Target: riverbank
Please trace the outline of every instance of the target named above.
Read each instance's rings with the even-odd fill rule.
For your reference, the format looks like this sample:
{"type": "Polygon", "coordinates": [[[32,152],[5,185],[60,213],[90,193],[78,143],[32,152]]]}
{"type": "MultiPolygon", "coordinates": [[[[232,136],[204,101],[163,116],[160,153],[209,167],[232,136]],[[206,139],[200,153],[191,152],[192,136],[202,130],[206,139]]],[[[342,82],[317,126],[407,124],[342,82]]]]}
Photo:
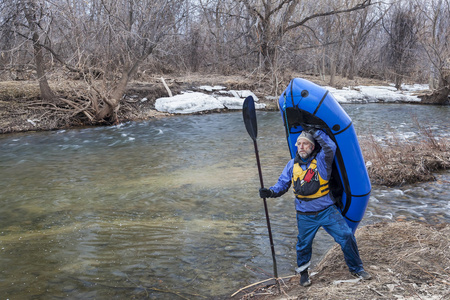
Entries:
{"type": "MultiPolygon", "coordinates": [[[[51,87],[58,96],[54,103],[45,103],[39,97],[39,87],[37,81],[0,81],[0,133],[8,133],[32,131],[42,131],[64,129],[75,127],[95,125],[108,125],[103,123],[93,124],[81,113],[82,107],[77,110],[70,106],[70,102],[64,102],[65,98],[70,99],[74,97],[84,97],[84,91],[89,91],[89,86],[79,80],[61,80],[62,76],[55,76],[50,81],[51,87]]],[[[329,79],[316,76],[285,74],[285,78],[280,78],[277,87],[273,87],[269,78],[253,76],[235,75],[231,76],[194,74],[188,75],[180,75],[166,76],[164,81],[172,94],[176,95],[184,91],[203,91],[200,86],[221,86],[228,90],[248,90],[253,92],[266,107],[266,110],[277,110],[276,99],[293,77],[299,76],[326,87],[329,79]]],[[[150,76],[146,75],[130,83],[117,114],[119,123],[165,117],[172,114],[156,111],[154,102],[159,98],[168,96],[168,91],[164,85],[161,76],[150,76]]],[[[340,88],[352,86],[390,86],[387,82],[375,79],[359,78],[352,80],[338,77],[334,88],[340,88]]],[[[198,112],[205,113],[227,111],[227,109],[198,112]]],[[[334,90],[336,97],[340,96],[338,91],[334,90]]]]}
{"type": "Polygon", "coordinates": [[[342,252],[337,244],[330,249],[320,263],[310,271],[312,285],[306,288],[299,285],[299,277],[295,276],[281,280],[280,291],[273,285],[250,287],[237,293],[232,299],[250,299],[269,300],[306,299],[310,300],[339,299],[357,300],[362,299],[426,299],[431,300],[446,299],[450,298],[450,224],[442,224],[434,226],[414,221],[410,222],[397,221],[373,224],[357,229],[356,236],[361,256],[366,269],[371,273],[373,278],[369,281],[361,281],[350,274],[345,264],[342,252]]]}
{"type": "MultiPolygon", "coordinates": [[[[32,131],[46,131],[96,125],[100,126],[109,124],[89,124],[83,121],[83,115],[75,115],[72,107],[63,102],[64,97],[71,98],[75,95],[83,98],[83,91],[90,88],[81,80],[64,80],[57,77],[50,79],[50,86],[60,97],[53,103],[44,103],[39,97],[39,87],[37,81],[0,81],[0,133],[12,133],[32,131]]],[[[172,114],[156,111],[155,106],[156,99],[169,96],[160,76],[152,76],[146,75],[130,83],[127,91],[117,113],[119,123],[152,119],[170,116],[172,114]]],[[[193,74],[188,75],[181,75],[165,76],[164,81],[172,94],[176,95],[187,90],[196,90],[203,85],[220,85],[230,89],[244,89],[251,90],[263,99],[262,95],[267,94],[267,80],[259,80],[238,75],[230,76],[193,74]]],[[[267,102],[267,108],[275,109],[274,103],[267,102]]]]}

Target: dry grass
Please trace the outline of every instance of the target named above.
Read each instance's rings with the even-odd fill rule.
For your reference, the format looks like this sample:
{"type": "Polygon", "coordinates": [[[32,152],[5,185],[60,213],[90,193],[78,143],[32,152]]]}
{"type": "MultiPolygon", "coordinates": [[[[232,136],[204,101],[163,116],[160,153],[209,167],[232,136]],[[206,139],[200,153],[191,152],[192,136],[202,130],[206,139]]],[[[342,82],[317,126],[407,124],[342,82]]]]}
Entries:
{"type": "Polygon", "coordinates": [[[383,145],[379,142],[371,135],[369,139],[365,139],[361,140],[361,146],[368,170],[369,175],[372,183],[381,185],[392,186],[397,186],[419,182],[436,180],[433,173],[437,171],[450,168],[450,145],[449,140],[445,138],[437,139],[432,134],[426,127],[421,127],[420,132],[420,141],[391,140],[383,142],[383,145]]]}
{"type": "Polygon", "coordinates": [[[39,87],[37,82],[32,82],[10,81],[0,82],[0,101],[11,101],[15,99],[23,98],[32,99],[38,98],[40,94],[39,87]]]}
{"type": "Polygon", "coordinates": [[[273,286],[256,289],[250,292],[239,294],[240,299],[307,299],[311,300],[336,299],[347,299],[351,300],[362,299],[450,299],[450,224],[445,224],[433,226],[417,222],[394,222],[392,223],[379,223],[363,227],[357,230],[356,235],[361,256],[366,269],[372,274],[373,279],[369,281],[359,281],[351,276],[344,262],[342,251],[337,244],[329,251],[317,267],[313,269],[311,278],[312,284],[309,288],[300,287],[298,275],[294,277],[289,281],[281,285],[281,293],[273,286]]]}

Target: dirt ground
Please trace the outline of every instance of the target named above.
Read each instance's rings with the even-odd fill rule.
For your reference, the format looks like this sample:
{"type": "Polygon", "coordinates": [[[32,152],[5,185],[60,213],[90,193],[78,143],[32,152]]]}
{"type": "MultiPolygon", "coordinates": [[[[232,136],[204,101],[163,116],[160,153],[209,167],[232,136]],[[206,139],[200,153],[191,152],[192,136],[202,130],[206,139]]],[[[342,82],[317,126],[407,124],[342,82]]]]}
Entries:
{"type": "Polygon", "coordinates": [[[261,300],[302,299],[314,300],[335,299],[405,299],[439,300],[450,299],[450,224],[431,226],[424,223],[399,221],[388,223],[379,223],[363,227],[357,230],[356,236],[361,256],[366,270],[372,275],[372,280],[362,281],[352,276],[345,265],[343,255],[338,245],[334,246],[314,269],[310,270],[312,285],[306,288],[299,285],[299,277],[295,276],[281,281],[279,292],[276,285],[251,287],[237,293],[232,299],[257,299],[261,300]]]}

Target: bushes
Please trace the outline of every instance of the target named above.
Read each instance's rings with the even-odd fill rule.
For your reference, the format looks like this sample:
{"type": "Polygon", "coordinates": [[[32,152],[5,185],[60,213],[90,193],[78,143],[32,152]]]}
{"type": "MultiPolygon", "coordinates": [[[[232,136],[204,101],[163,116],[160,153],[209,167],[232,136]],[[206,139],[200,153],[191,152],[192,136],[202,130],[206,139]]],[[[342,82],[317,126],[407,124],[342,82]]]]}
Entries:
{"type": "Polygon", "coordinates": [[[420,133],[420,140],[411,141],[403,140],[397,140],[383,141],[383,144],[375,140],[373,134],[366,139],[361,139],[361,146],[366,163],[369,175],[373,184],[377,184],[389,186],[395,186],[425,181],[430,181],[435,180],[433,173],[440,170],[450,169],[450,144],[447,138],[438,139],[432,135],[431,131],[421,128],[420,133]]]}

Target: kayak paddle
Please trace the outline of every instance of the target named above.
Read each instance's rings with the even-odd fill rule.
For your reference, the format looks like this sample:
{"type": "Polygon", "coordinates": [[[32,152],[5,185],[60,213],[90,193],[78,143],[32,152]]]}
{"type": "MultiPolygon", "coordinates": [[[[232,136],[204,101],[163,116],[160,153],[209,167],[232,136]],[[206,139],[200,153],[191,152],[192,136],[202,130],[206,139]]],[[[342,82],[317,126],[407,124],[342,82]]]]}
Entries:
{"type": "MultiPolygon", "coordinates": [[[[252,139],[254,143],[255,152],[258,169],[261,187],[264,188],[264,186],[259,155],[257,143],[256,139],[257,135],[257,122],[256,117],[254,100],[252,96],[248,96],[244,101],[243,106],[243,117],[246,129],[248,133],[252,139]]],[[[273,266],[274,276],[277,281],[278,276],[277,269],[275,254],[274,246],[271,229],[269,215],[268,211],[266,198],[263,198],[265,213],[267,224],[272,255],[273,261],[273,266]]]]}

